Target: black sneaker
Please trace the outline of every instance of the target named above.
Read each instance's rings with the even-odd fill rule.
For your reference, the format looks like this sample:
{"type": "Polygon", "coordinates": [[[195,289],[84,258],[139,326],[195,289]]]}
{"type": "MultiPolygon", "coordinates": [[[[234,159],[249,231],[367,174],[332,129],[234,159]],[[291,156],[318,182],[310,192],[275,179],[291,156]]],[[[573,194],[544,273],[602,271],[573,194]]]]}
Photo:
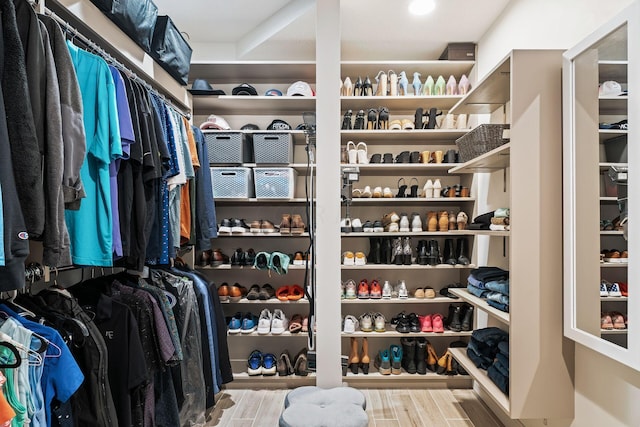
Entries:
{"type": "Polygon", "coordinates": [[[232,229],[233,223],[231,222],[236,220],[228,219],[228,218],[222,220],[219,226],[218,231],[219,234],[230,234],[232,233],[232,229]]]}
{"type": "Polygon", "coordinates": [[[250,248],[245,252],[244,257],[244,265],[249,267],[254,265],[256,256],[254,249],[250,248]]]}
{"type": "Polygon", "coordinates": [[[244,219],[232,219],[231,222],[232,222],[231,233],[236,234],[240,234],[249,233],[250,231],[250,227],[245,223],[244,219]]]}
{"type": "Polygon", "coordinates": [[[239,249],[236,249],[231,257],[231,265],[234,266],[241,266],[245,265],[245,254],[241,248],[237,248],[239,249]]]}

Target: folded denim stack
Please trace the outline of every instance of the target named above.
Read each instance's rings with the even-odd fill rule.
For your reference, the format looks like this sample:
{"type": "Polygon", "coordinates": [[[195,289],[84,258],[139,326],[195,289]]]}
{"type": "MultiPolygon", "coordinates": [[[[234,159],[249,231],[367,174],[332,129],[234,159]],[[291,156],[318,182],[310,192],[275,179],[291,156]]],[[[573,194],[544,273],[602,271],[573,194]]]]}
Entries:
{"type": "Polygon", "coordinates": [[[468,229],[473,230],[510,231],[510,208],[500,208],[493,211],[485,213],[474,218],[472,223],[468,225],[468,229]]]}
{"type": "Polygon", "coordinates": [[[493,364],[487,369],[488,376],[505,394],[509,395],[509,389],[508,385],[509,379],[509,344],[508,339],[498,343],[498,352],[495,357],[493,364]]]}
{"type": "Polygon", "coordinates": [[[468,292],[480,298],[486,299],[488,304],[493,307],[502,311],[509,312],[509,272],[497,267],[482,267],[472,270],[468,278],[467,288],[468,292]]]}

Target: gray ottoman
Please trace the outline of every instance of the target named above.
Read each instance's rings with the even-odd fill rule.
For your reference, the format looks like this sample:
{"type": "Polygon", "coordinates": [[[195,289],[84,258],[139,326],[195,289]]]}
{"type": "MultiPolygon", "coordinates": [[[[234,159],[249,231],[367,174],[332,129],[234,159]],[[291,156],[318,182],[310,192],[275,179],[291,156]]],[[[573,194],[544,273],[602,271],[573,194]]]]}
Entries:
{"type": "Polygon", "coordinates": [[[362,392],[349,387],[339,387],[331,389],[323,389],[313,386],[306,386],[295,389],[288,393],[285,399],[285,409],[281,415],[279,421],[279,427],[367,427],[369,420],[365,411],[366,400],[362,392]]]}

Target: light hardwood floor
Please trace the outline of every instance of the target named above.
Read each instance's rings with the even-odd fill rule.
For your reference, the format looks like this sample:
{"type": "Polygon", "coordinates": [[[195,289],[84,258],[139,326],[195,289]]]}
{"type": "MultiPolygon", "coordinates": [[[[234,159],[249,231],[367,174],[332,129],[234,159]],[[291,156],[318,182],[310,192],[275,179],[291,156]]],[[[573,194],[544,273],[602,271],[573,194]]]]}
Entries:
{"type": "MultiPolygon", "coordinates": [[[[402,389],[385,390],[377,389],[361,389],[367,399],[367,411],[370,427],[461,427],[465,426],[486,427],[503,427],[502,423],[493,415],[471,389],[434,389],[430,390],[402,389]]],[[[285,396],[288,390],[245,390],[233,389],[223,391],[216,396],[216,404],[207,419],[207,427],[217,426],[224,427],[277,427],[285,396]]]]}

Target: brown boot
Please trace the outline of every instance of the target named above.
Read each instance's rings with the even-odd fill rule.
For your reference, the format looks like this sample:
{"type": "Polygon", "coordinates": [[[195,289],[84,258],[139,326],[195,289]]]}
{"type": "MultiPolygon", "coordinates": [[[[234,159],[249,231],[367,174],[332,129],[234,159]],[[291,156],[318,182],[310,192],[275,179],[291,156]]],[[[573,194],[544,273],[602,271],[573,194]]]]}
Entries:
{"type": "Polygon", "coordinates": [[[290,234],[291,230],[291,215],[289,214],[282,214],[282,219],[280,225],[280,233],[283,234],[290,234]]]}
{"type": "Polygon", "coordinates": [[[294,234],[301,234],[304,232],[305,226],[304,222],[302,220],[301,215],[297,214],[293,214],[291,218],[291,233],[294,234]]]}
{"type": "Polygon", "coordinates": [[[436,372],[436,368],[438,360],[437,354],[431,343],[427,340],[427,366],[431,371],[436,372]]]}
{"type": "Polygon", "coordinates": [[[370,359],[368,353],[368,338],[364,336],[362,343],[362,355],[360,359],[360,367],[362,370],[363,374],[368,374],[369,369],[370,359]]]}
{"type": "Polygon", "coordinates": [[[356,337],[351,337],[350,345],[351,343],[351,349],[349,359],[349,366],[353,374],[357,374],[358,372],[359,364],[360,360],[358,354],[358,343],[356,337]]]}

